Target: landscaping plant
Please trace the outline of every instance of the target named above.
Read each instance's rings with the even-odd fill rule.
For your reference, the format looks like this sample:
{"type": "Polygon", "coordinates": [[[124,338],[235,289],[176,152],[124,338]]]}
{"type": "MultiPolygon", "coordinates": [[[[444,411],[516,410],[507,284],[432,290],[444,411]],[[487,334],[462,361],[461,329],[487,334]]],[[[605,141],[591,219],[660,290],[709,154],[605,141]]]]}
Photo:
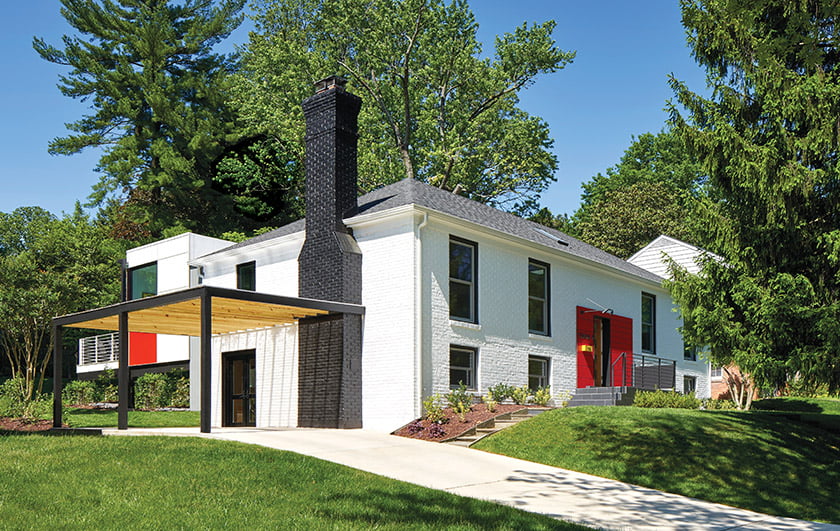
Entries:
{"type": "Polygon", "coordinates": [[[633,404],[635,407],[648,408],[669,408],[692,409],[700,409],[701,401],[692,394],[685,394],[669,391],[655,390],[657,391],[640,391],[636,393],[633,404]]]}
{"type": "Polygon", "coordinates": [[[513,388],[511,394],[511,398],[515,404],[519,405],[523,405],[527,404],[530,395],[530,391],[527,386],[523,385],[524,386],[513,388]]]}
{"type": "Polygon", "coordinates": [[[423,407],[426,415],[426,419],[435,424],[440,424],[446,420],[441,403],[442,398],[440,394],[434,394],[423,400],[423,407]]]}
{"type": "Polygon", "coordinates": [[[499,383],[494,386],[488,387],[488,393],[497,403],[501,403],[505,400],[511,397],[513,391],[513,387],[507,384],[503,383],[499,383]]]}
{"type": "Polygon", "coordinates": [[[547,406],[551,399],[552,398],[550,390],[550,386],[544,386],[539,388],[534,392],[532,401],[535,405],[542,406],[547,406]]]}

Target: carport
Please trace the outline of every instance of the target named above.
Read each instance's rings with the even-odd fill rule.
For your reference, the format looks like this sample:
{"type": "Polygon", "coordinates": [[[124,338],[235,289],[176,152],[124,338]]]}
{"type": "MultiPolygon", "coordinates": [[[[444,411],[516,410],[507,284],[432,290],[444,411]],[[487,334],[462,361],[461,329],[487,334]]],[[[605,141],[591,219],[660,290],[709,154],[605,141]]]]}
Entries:
{"type": "Polygon", "coordinates": [[[128,349],[130,332],[139,332],[200,337],[200,430],[204,433],[211,432],[211,383],[212,379],[211,340],[212,335],[264,329],[278,325],[294,323],[301,319],[345,314],[363,316],[365,307],[359,305],[268,294],[249,291],[208,286],[200,286],[54,318],[52,322],[53,330],[54,395],[53,424],[56,428],[62,425],[62,395],[63,385],[60,369],[63,364],[63,327],[115,331],[119,333],[118,404],[118,429],[125,430],[128,426],[129,373],[128,349]]]}

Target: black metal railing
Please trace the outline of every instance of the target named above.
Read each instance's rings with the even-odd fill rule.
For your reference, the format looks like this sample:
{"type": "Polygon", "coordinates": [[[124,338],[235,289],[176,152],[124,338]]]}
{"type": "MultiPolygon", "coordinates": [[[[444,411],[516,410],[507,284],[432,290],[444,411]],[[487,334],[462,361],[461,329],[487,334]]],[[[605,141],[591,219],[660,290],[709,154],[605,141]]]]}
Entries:
{"type": "Polygon", "coordinates": [[[669,389],[675,389],[676,373],[676,361],[653,356],[648,356],[637,354],[633,354],[633,387],[646,390],[669,389]]]}
{"type": "Polygon", "coordinates": [[[609,386],[632,386],[632,372],[628,373],[627,369],[628,361],[627,352],[623,352],[614,359],[608,368],[607,377],[606,382],[607,380],[609,386]]]}

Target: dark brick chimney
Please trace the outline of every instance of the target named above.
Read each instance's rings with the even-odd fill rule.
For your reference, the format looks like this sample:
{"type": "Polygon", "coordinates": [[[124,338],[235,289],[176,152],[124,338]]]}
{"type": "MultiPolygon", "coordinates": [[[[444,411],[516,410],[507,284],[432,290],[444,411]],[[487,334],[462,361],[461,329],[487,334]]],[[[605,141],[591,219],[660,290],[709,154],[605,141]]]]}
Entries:
{"type": "MultiPolygon", "coordinates": [[[[332,76],[316,83],[316,93],[302,103],[306,126],[305,149],[306,237],[299,256],[299,296],[308,298],[361,304],[361,252],[351,232],[343,223],[344,217],[353,214],[357,206],[357,160],[358,116],[362,99],[344,90],[345,80],[332,76]]],[[[362,322],[359,315],[333,315],[299,320],[299,384],[298,425],[302,427],[359,428],[362,424],[361,338],[362,322]]]]}

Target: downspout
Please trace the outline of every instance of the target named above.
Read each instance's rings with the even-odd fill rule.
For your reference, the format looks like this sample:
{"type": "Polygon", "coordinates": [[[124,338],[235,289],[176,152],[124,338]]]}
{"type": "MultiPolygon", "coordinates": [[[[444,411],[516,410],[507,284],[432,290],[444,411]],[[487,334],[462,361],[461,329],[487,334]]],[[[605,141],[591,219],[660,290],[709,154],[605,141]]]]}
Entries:
{"type": "Polygon", "coordinates": [[[423,337],[422,288],[423,283],[422,258],[422,240],[420,236],[420,231],[428,224],[428,213],[424,211],[422,221],[415,226],[414,237],[415,235],[415,302],[414,306],[415,316],[415,365],[417,372],[415,395],[415,405],[418,418],[423,415],[421,403],[422,399],[423,369],[422,363],[423,347],[423,337]]]}

